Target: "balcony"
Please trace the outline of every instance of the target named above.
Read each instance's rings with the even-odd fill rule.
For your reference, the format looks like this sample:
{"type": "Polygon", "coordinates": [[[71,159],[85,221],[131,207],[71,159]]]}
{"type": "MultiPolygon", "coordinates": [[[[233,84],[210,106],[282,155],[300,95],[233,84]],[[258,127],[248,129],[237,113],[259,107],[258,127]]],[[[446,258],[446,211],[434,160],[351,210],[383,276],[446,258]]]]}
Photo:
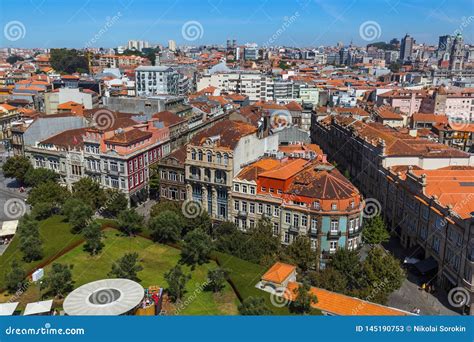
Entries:
{"type": "Polygon", "coordinates": [[[322,255],[323,259],[327,259],[332,257],[332,255],[336,253],[336,249],[332,249],[328,250],[324,250],[322,251],[322,255]]]}
{"type": "Polygon", "coordinates": [[[295,233],[299,233],[299,227],[292,225],[289,227],[289,232],[295,233]]]}
{"type": "Polygon", "coordinates": [[[248,213],[245,211],[238,211],[238,216],[241,217],[247,217],[248,213]]]}
{"type": "Polygon", "coordinates": [[[340,238],[342,234],[340,230],[337,231],[331,230],[327,232],[327,238],[330,239],[338,239],[340,238]]]}
{"type": "Polygon", "coordinates": [[[359,229],[357,230],[349,230],[348,232],[348,236],[349,238],[359,236],[361,232],[361,230],[359,229]]]}
{"type": "Polygon", "coordinates": [[[318,233],[318,230],[315,228],[311,228],[309,231],[309,235],[313,237],[317,237],[318,233]]]}

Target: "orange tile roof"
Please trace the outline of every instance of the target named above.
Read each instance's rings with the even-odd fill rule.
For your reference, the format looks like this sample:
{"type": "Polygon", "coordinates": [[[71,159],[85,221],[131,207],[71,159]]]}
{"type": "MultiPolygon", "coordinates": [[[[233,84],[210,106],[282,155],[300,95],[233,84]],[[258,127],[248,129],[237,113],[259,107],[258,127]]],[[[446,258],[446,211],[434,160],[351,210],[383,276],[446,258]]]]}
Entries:
{"type": "MultiPolygon", "coordinates": [[[[324,289],[313,287],[311,287],[310,292],[316,296],[319,301],[311,306],[322,311],[336,315],[347,316],[362,316],[366,315],[371,316],[406,316],[410,315],[408,312],[373,303],[356,298],[333,292],[324,289]]],[[[296,292],[298,288],[299,284],[291,281],[288,285],[288,291],[285,291],[284,296],[290,300],[294,300],[296,296],[296,292]]]]}
{"type": "Polygon", "coordinates": [[[276,262],[262,277],[262,281],[263,280],[279,284],[283,283],[284,281],[296,271],[296,267],[292,265],[280,262],[276,262]]]}
{"type": "Polygon", "coordinates": [[[294,159],[285,164],[281,167],[276,169],[264,172],[259,175],[262,177],[285,180],[291,178],[297,173],[301,171],[304,165],[305,165],[309,162],[304,159],[294,159]]]}

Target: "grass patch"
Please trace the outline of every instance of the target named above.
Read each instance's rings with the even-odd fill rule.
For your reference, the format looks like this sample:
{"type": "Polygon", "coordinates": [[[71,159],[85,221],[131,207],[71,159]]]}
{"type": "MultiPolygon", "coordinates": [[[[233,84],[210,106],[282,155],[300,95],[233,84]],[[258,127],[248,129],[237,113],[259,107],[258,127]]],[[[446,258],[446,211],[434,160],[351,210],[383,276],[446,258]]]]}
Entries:
{"type": "Polygon", "coordinates": [[[260,280],[262,275],[266,272],[267,268],[224,253],[218,252],[214,252],[213,255],[220,266],[229,271],[229,281],[233,284],[234,288],[241,300],[244,300],[249,297],[259,297],[264,298],[266,306],[271,310],[273,314],[280,315],[289,315],[290,313],[287,307],[278,308],[273,305],[270,300],[270,294],[255,287],[255,286],[260,280]]]}
{"type": "MultiPolygon", "coordinates": [[[[105,229],[104,234],[104,248],[98,256],[91,256],[83,250],[83,243],[59,258],[54,262],[73,265],[72,273],[75,288],[92,281],[107,278],[113,263],[126,253],[138,253],[140,257],[140,262],[144,269],[138,275],[144,288],[154,284],[163,287],[168,286],[163,276],[167,271],[177,264],[180,258],[180,251],[174,248],[156,243],[141,237],[128,237],[124,236],[114,229],[105,229]]],[[[217,268],[217,264],[213,261],[205,265],[197,266],[192,270],[188,267],[183,267],[186,273],[191,274],[191,279],[187,285],[187,292],[183,301],[188,303],[179,310],[179,315],[224,315],[237,314],[237,297],[228,283],[221,294],[214,294],[209,292],[201,291],[202,285],[206,280],[208,270],[217,268]]],[[[30,291],[34,291],[33,287],[23,295],[27,298],[31,297],[30,291]]],[[[51,268],[51,264],[45,267],[46,275],[51,268]]]]}
{"type": "Polygon", "coordinates": [[[10,265],[13,260],[17,260],[25,270],[28,273],[41,266],[48,260],[60,254],[62,250],[67,248],[72,245],[79,242],[82,238],[82,236],[78,234],[72,234],[70,230],[70,225],[66,222],[64,216],[53,216],[41,222],[40,223],[39,230],[41,238],[43,242],[43,259],[29,263],[23,262],[23,254],[19,248],[19,235],[16,234],[4,254],[0,258],[0,289],[5,289],[5,274],[10,269],[10,265]]]}

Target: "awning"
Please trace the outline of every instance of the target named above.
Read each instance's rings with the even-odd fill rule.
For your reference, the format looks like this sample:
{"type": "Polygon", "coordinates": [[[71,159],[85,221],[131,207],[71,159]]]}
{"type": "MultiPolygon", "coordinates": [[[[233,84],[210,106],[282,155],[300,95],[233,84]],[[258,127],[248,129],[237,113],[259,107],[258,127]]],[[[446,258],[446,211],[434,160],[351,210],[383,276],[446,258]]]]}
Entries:
{"type": "Polygon", "coordinates": [[[425,274],[429,272],[438,268],[438,263],[431,255],[430,257],[419,262],[415,264],[414,265],[419,272],[423,274],[425,274]]]}
{"type": "Polygon", "coordinates": [[[30,315],[35,315],[45,313],[49,313],[51,310],[53,302],[52,298],[51,300],[43,301],[32,303],[27,304],[23,315],[25,316],[30,315]]]}
{"type": "Polygon", "coordinates": [[[14,302],[12,303],[0,303],[0,316],[12,316],[15,310],[19,304],[18,302],[14,302]]]}
{"type": "Polygon", "coordinates": [[[0,228],[0,237],[15,235],[15,234],[17,230],[18,222],[20,221],[16,220],[11,220],[13,221],[4,221],[1,227],[0,228]]]}

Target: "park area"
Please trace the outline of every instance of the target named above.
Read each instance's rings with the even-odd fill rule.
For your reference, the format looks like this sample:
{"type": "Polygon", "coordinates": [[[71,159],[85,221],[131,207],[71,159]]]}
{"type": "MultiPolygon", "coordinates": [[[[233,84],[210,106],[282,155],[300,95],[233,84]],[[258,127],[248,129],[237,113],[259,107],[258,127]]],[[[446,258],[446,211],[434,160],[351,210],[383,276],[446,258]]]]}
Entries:
{"type": "MultiPolygon", "coordinates": [[[[54,216],[42,222],[40,228],[45,254],[43,259],[33,263],[25,263],[21,261],[21,254],[17,247],[17,241],[13,241],[7,252],[0,259],[0,267],[1,288],[4,284],[5,270],[13,259],[20,261],[27,272],[45,264],[44,268],[46,275],[50,269],[52,261],[67,265],[73,265],[72,274],[75,288],[92,281],[106,278],[114,262],[125,253],[138,253],[140,262],[143,270],[138,273],[141,285],[145,287],[156,285],[166,288],[167,284],[163,275],[180,261],[180,253],[179,249],[164,245],[155,243],[143,237],[126,237],[113,228],[107,228],[103,231],[105,248],[98,255],[92,256],[83,250],[83,245],[80,235],[71,234],[69,225],[59,216],[54,216]]],[[[239,313],[237,309],[239,302],[230,284],[226,283],[224,290],[219,293],[214,293],[203,290],[203,286],[206,282],[208,270],[217,268],[216,262],[211,260],[208,264],[198,265],[192,270],[187,266],[183,266],[183,271],[191,276],[186,288],[186,294],[182,302],[186,304],[179,307],[177,312],[181,315],[231,315],[239,313]]],[[[40,299],[39,285],[32,285],[16,300],[20,302],[20,310],[29,302],[33,302],[40,299]]],[[[5,292],[0,297],[0,302],[7,302],[13,296],[5,292]]],[[[55,307],[61,309],[61,301],[55,301],[55,307]]],[[[168,314],[172,314],[175,308],[170,304],[168,314]]]]}

